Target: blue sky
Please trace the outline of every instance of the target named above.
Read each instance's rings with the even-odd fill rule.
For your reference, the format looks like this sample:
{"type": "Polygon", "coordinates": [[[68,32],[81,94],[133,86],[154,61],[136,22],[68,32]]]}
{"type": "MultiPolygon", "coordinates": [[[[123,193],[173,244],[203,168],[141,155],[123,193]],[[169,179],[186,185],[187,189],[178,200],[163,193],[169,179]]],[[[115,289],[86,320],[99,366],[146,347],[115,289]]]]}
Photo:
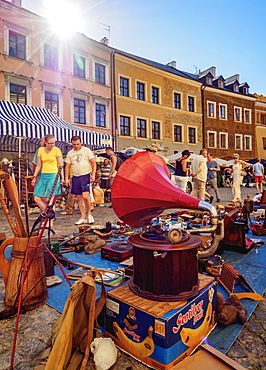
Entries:
{"type": "MultiPolygon", "coordinates": [[[[109,38],[109,33],[103,24],[110,26],[110,46],[165,64],[173,60],[177,60],[177,68],[192,73],[213,66],[217,66],[217,75],[222,75],[226,78],[235,74],[240,74],[240,83],[247,82],[250,87],[250,92],[266,95],[266,46],[266,23],[265,19],[266,9],[266,0],[192,0],[188,1],[180,0],[133,0],[75,0],[74,3],[79,7],[81,19],[79,31],[98,41],[105,36],[109,38]]],[[[22,0],[23,7],[45,17],[44,0],[22,0]]],[[[54,4],[59,0],[53,0],[54,4]]]]}

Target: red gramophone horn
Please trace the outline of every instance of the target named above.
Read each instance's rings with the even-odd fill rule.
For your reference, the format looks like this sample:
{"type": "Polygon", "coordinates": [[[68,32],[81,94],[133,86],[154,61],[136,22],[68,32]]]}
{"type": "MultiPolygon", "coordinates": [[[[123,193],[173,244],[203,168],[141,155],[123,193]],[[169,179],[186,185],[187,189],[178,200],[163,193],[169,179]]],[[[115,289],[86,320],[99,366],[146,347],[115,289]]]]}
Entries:
{"type": "Polygon", "coordinates": [[[113,208],[117,216],[127,224],[133,227],[140,227],[150,224],[152,219],[167,209],[174,208],[198,209],[200,200],[182,191],[173,184],[170,179],[170,173],[163,158],[152,152],[138,152],[122,164],[114,180],[112,187],[112,202],[113,208]]]}

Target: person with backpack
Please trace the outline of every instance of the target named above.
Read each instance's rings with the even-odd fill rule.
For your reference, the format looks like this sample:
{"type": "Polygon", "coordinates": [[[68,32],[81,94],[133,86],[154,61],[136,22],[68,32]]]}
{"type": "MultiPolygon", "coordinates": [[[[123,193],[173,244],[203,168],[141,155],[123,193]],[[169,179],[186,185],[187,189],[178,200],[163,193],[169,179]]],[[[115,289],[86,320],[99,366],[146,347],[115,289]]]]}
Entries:
{"type": "Polygon", "coordinates": [[[110,171],[108,177],[111,181],[110,180],[110,185],[112,185],[114,178],[120,166],[123,162],[121,158],[120,158],[114,153],[113,148],[109,146],[110,147],[106,147],[106,153],[110,158],[110,171]]]}

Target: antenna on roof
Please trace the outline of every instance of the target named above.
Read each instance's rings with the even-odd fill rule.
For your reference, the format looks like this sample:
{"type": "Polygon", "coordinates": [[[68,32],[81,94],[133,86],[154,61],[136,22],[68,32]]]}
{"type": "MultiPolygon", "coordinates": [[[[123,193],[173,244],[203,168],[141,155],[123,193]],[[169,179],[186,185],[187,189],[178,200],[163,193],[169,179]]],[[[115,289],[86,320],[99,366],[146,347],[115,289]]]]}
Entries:
{"type": "Polygon", "coordinates": [[[108,33],[108,39],[110,42],[110,26],[106,24],[99,22],[101,24],[105,26],[105,28],[104,28],[108,33]]]}
{"type": "Polygon", "coordinates": [[[199,73],[198,68],[194,65],[193,65],[196,71],[195,70],[195,74],[198,74],[199,73]]]}

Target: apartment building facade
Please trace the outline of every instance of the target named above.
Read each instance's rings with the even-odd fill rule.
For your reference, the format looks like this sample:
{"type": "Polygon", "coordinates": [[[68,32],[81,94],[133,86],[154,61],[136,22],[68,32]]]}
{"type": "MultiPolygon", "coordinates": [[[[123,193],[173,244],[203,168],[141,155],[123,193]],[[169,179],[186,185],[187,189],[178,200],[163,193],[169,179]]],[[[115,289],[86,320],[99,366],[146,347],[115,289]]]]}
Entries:
{"type": "Polygon", "coordinates": [[[103,43],[92,40],[82,34],[77,33],[71,38],[63,40],[51,30],[47,20],[21,7],[21,2],[16,0],[16,5],[6,1],[0,0],[0,99],[22,104],[48,109],[66,121],[80,128],[110,135],[112,134],[111,113],[111,57],[112,49],[103,43]]]}
{"type": "Polygon", "coordinates": [[[201,83],[192,76],[175,68],[174,62],[165,65],[142,58],[131,54],[116,50],[114,54],[114,121],[116,125],[114,132],[115,141],[119,150],[131,146],[142,149],[153,145],[158,147],[164,155],[169,155],[187,149],[197,154],[202,146],[201,83]]]}
{"type": "Polygon", "coordinates": [[[202,89],[203,123],[204,141],[204,145],[214,156],[226,159],[230,159],[234,153],[238,153],[242,159],[250,159],[254,158],[256,145],[255,138],[255,105],[256,97],[250,94],[248,83],[239,83],[239,75],[235,75],[226,79],[221,75],[216,77],[216,68],[212,67],[198,74],[199,80],[203,84],[202,89]]]}
{"type": "Polygon", "coordinates": [[[256,146],[255,157],[257,157],[265,159],[266,157],[266,96],[255,94],[253,95],[256,97],[255,108],[255,138],[256,146]]]}

